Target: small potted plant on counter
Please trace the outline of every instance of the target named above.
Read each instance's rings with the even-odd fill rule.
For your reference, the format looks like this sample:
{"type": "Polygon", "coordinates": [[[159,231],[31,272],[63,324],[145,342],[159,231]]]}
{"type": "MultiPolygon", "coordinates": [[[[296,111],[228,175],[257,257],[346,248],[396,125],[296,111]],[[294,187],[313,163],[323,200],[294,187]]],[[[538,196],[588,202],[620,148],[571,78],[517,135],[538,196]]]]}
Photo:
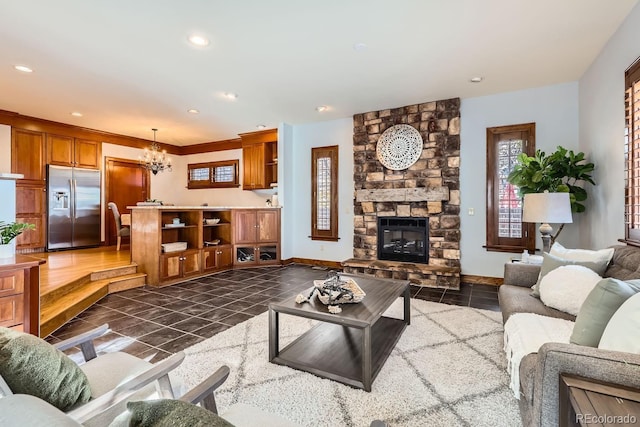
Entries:
{"type": "Polygon", "coordinates": [[[0,258],[9,258],[14,256],[15,248],[13,240],[23,232],[27,230],[35,230],[35,224],[13,222],[9,223],[0,220],[0,258]]]}

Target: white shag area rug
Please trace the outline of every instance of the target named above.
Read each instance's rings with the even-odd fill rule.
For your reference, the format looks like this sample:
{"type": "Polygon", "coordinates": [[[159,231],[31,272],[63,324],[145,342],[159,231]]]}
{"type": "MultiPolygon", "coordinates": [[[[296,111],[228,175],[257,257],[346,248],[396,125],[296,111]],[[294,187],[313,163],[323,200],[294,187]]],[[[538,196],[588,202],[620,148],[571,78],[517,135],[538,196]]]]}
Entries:
{"type": "MultiPolygon", "coordinates": [[[[381,419],[393,426],[521,426],[517,402],[509,388],[509,379],[503,347],[503,330],[500,313],[490,311],[411,299],[411,325],[407,327],[373,384],[372,391],[367,392],[307,373],[268,362],[268,314],[264,313],[186,349],[186,359],[175,373],[183,378],[188,388],[193,387],[222,365],[230,366],[230,376],[215,394],[220,413],[233,403],[245,403],[282,416],[302,426],[369,426],[372,420],[381,419]]],[[[280,349],[315,324],[311,320],[280,314],[280,349]]],[[[386,315],[402,318],[402,305],[399,299],[386,315]]]]}

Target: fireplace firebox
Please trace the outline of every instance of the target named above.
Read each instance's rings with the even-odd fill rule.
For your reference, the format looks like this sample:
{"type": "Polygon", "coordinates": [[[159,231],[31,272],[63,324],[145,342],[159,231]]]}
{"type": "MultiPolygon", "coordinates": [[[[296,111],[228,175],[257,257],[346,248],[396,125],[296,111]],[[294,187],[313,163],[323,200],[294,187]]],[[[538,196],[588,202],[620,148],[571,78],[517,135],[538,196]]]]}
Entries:
{"type": "Polygon", "coordinates": [[[420,263],[428,263],[429,254],[428,227],[428,218],[400,217],[378,217],[378,259],[420,263]]]}

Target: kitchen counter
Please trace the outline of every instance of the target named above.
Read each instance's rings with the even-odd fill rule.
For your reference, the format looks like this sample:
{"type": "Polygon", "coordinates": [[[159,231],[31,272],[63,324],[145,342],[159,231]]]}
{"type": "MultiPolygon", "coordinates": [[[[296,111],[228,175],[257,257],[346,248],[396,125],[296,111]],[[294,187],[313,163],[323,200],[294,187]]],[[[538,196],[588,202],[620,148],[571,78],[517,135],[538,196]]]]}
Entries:
{"type": "Polygon", "coordinates": [[[163,210],[199,210],[214,211],[218,210],[241,209],[280,209],[281,206],[252,206],[184,206],[180,205],[172,206],[168,205],[154,206],[141,206],[135,205],[133,206],[127,206],[127,209],[163,210]]]}

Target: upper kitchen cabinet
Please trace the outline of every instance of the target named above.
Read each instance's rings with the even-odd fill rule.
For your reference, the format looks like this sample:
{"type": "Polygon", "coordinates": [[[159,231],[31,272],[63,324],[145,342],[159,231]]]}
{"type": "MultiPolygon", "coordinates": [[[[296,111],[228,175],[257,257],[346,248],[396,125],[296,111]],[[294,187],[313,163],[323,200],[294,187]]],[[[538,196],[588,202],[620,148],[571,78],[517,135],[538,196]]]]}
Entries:
{"type": "Polygon", "coordinates": [[[100,169],[101,149],[101,143],[99,142],[66,136],[47,134],[47,163],[52,165],[67,166],[94,169],[100,169]]]}
{"type": "Polygon", "coordinates": [[[24,129],[12,128],[11,172],[24,175],[25,180],[41,181],[43,185],[46,176],[45,167],[45,134],[41,132],[37,132],[24,129]]]}
{"type": "Polygon", "coordinates": [[[276,185],[278,180],[277,173],[278,152],[277,149],[277,129],[240,134],[243,152],[243,190],[268,189],[276,185]]]}

